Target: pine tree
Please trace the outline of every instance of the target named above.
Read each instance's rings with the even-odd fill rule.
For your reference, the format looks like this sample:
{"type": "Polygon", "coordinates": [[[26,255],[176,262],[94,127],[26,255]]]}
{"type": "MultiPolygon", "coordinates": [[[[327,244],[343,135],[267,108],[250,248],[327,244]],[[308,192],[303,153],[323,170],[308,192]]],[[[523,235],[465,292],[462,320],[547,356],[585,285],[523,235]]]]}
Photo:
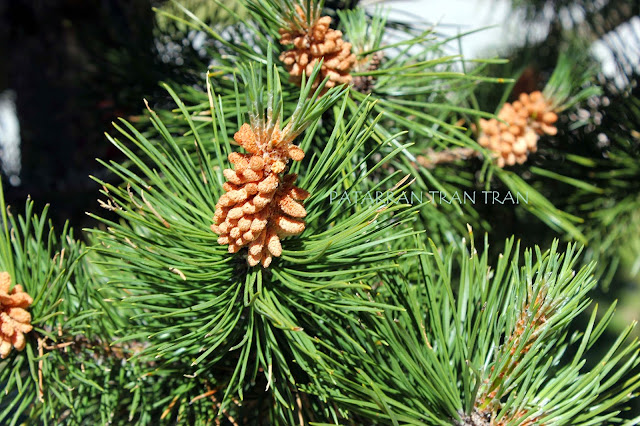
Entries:
{"type": "Polygon", "coordinates": [[[328,10],[322,1],[244,0],[195,13],[178,4],[158,9],[162,32],[198,30],[205,38],[209,69],[187,69],[188,79],[163,83],[164,97],[146,100],[147,112],[133,120],[120,119],[106,138],[122,153],[123,161],[100,161],[109,177],[98,176],[103,212],[89,214],[100,224],[85,231],[85,242],[77,241],[68,225],[58,234],[28,199],[23,215],[14,216],[0,197],[3,230],[0,236],[0,314],[3,396],[0,422],[58,424],[287,424],[565,425],[638,424],[640,416],[626,411],[640,386],[639,345],[631,323],[600,351],[616,307],[590,309],[591,298],[621,232],[602,239],[600,231],[621,217],[637,221],[633,202],[625,204],[622,191],[609,193],[619,206],[608,204],[586,220],[583,215],[603,188],[633,182],[635,145],[624,137],[638,117],[635,98],[610,107],[629,115],[607,160],[575,154],[560,141],[550,150],[546,144],[560,135],[576,106],[601,99],[608,89],[596,86],[593,71],[573,48],[561,54],[544,86],[508,99],[519,74],[507,71],[504,59],[468,60],[453,51],[463,35],[444,36],[434,28],[403,26],[388,20],[384,8],[328,10]],[[521,248],[518,240],[493,236],[494,211],[464,197],[504,197],[526,194],[526,202],[508,207],[546,231],[537,246],[521,248]],[[569,201],[553,196],[548,181],[578,188],[569,201]],[[598,168],[588,181],[578,177],[583,169],[598,168]],[[579,165],[556,170],[559,159],[579,165]],[[191,77],[202,72],[202,84],[193,86],[191,77]],[[500,100],[480,96],[489,91],[499,93],[500,100]],[[563,245],[547,236],[576,240],[563,245]]]}

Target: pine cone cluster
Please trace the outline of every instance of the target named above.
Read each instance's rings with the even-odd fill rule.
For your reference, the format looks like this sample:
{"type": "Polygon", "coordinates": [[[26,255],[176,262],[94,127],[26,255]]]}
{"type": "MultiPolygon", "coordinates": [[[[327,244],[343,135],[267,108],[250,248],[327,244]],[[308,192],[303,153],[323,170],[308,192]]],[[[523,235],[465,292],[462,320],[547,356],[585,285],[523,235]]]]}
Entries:
{"type": "Polygon", "coordinates": [[[537,151],[537,142],[542,134],[553,135],[557,134],[557,128],[553,125],[559,117],[552,109],[539,90],[530,94],[522,93],[517,101],[510,103],[505,103],[497,116],[505,122],[494,119],[480,119],[480,134],[477,142],[482,146],[490,149],[496,154],[498,167],[502,167],[525,163],[529,154],[537,151]]]}
{"type": "Polygon", "coordinates": [[[218,243],[229,246],[228,251],[233,254],[248,245],[248,262],[251,267],[261,263],[266,269],[270,264],[273,257],[279,257],[282,252],[280,238],[300,234],[305,228],[306,210],[300,202],[309,196],[308,192],[293,185],[298,175],[292,174],[282,175],[290,158],[299,162],[304,156],[304,152],[298,147],[292,144],[289,138],[277,128],[271,132],[257,131],[245,123],[233,137],[249,154],[231,153],[227,158],[234,165],[234,169],[226,169],[222,172],[227,180],[223,187],[226,192],[220,198],[217,204],[212,230],[219,235],[218,243]]]}
{"type": "Polygon", "coordinates": [[[314,66],[324,57],[322,69],[311,87],[315,90],[325,77],[330,76],[323,90],[325,91],[337,85],[351,83],[352,79],[350,72],[356,61],[356,56],[351,52],[352,44],[343,40],[341,31],[334,30],[329,27],[332,19],[328,16],[320,17],[309,28],[306,24],[306,17],[302,9],[298,7],[298,13],[302,19],[295,28],[281,28],[279,32],[281,36],[280,43],[284,45],[293,44],[293,48],[281,54],[280,58],[289,73],[292,82],[301,84],[303,71],[308,76],[312,73],[314,66]]]}
{"type": "Polygon", "coordinates": [[[8,272],[0,272],[0,356],[2,359],[6,358],[14,347],[19,351],[23,350],[26,342],[24,334],[32,331],[31,314],[24,309],[29,307],[33,300],[23,289],[21,285],[15,285],[13,289],[9,291],[11,284],[11,278],[8,272]]]}

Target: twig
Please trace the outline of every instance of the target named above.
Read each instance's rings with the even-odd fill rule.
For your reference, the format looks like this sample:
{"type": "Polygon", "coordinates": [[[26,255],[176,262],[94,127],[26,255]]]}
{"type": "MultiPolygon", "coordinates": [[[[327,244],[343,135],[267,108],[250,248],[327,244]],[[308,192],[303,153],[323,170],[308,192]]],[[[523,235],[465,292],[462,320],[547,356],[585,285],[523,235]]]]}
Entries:
{"type": "Polygon", "coordinates": [[[44,363],[43,362],[43,358],[44,354],[43,351],[44,339],[38,337],[38,353],[39,357],[38,366],[38,398],[40,402],[44,403],[43,380],[43,371],[42,373],[44,363]]]}
{"type": "MultiPolygon", "coordinates": [[[[221,403],[216,399],[214,394],[216,389],[213,389],[214,392],[210,392],[213,390],[209,387],[208,383],[207,385],[209,396],[216,408],[220,409],[221,407],[221,403]]],[[[220,410],[227,419],[233,426],[239,426],[239,425],[233,417],[224,409],[220,410]]],[[[218,419],[216,419],[216,423],[218,424],[219,423],[218,419]]]]}
{"type": "Polygon", "coordinates": [[[210,396],[216,393],[217,392],[217,388],[215,389],[209,390],[209,391],[195,397],[189,402],[190,405],[199,400],[210,396]]]}
{"type": "Polygon", "coordinates": [[[176,395],[161,415],[160,419],[163,420],[167,417],[177,402],[179,397],[177,396],[176,395]]]}
{"type": "Polygon", "coordinates": [[[416,157],[418,163],[425,168],[434,168],[436,165],[450,163],[459,160],[463,160],[471,158],[477,158],[481,157],[481,153],[471,148],[460,147],[439,151],[430,150],[424,155],[420,155],[416,157]]]}
{"type": "Polygon", "coordinates": [[[44,349],[51,350],[59,349],[64,348],[68,346],[72,345],[76,343],[75,341],[71,341],[50,346],[43,343],[46,341],[46,338],[42,340],[42,346],[44,349]]]}
{"type": "Polygon", "coordinates": [[[130,199],[134,205],[138,208],[142,210],[143,208],[143,206],[137,203],[134,198],[133,194],[131,190],[131,186],[130,183],[127,183],[127,191],[130,199]]]}
{"type": "Polygon", "coordinates": [[[298,418],[300,426],[304,426],[304,417],[302,413],[303,407],[302,402],[300,398],[300,396],[298,392],[296,392],[296,401],[298,408],[298,418]]]}
{"type": "Polygon", "coordinates": [[[142,189],[141,191],[141,197],[143,201],[149,208],[156,217],[162,222],[165,227],[170,228],[169,224],[155,209],[146,199],[144,195],[144,191],[142,189]]]}

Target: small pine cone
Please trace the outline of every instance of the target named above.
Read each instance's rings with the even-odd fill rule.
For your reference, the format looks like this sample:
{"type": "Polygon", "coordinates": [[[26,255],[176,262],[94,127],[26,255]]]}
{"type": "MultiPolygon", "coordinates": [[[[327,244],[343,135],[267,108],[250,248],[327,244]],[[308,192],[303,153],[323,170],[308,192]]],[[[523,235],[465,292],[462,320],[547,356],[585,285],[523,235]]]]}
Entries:
{"type": "Polygon", "coordinates": [[[13,289],[9,291],[11,284],[11,276],[6,272],[0,272],[0,356],[2,359],[6,358],[14,347],[19,351],[24,349],[26,342],[24,334],[32,331],[31,314],[24,309],[30,306],[33,300],[23,289],[21,285],[15,285],[13,289]]]}
{"type": "MultiPolygon", "coordinates": [[[[356,64],[354,68],[357,71],[376,71],[379,67],[382,61],[382,55],[379,51],[373,54],[368,56],[363,60],[356,64]]],[[[353,87],[361,93],[371,93],[375,84],[377,79],[375,76],[370,75],[368,76],[358,76],[353,79],[353,87]]]]}
{"type": "Polygon", "coordinates": [[[232,153],[227,157],[234,166],[234,170],[226,168],[223,172],[228,181],[222,186],[226,192],[219,199],[211,228],[219,236],[218,243],[229,246],[229,252],[234,253],[247,246],[249,250],[248,262],[251,267],[261,263],[266,269],[270,264],[273,257],[279,257],[282,252],[280,237],[302,234],[305,227],[306,210],[300,202],[309,196],[308,192],[293,185],[296,174],[282,175],[289,160],[300,161],[304,156],[304,152],[298,147],[292,144],[284,134],[277,128],[270,133],[255,130],[245,123],[233,137],[249,154],[232,153]]]}
{"type": "Polygon", "coordinates": [[[496,163],[499,167],[512,166],[516,164],[523,164],[527,159],[529,154],[537,152],[537,142],[542,134],[553,135],[557,134],[557,128],[553,125],[558,119],[557,114],[550,110],[550,105],[544,98],[541,92],[537,91],[530,94],[523,93],[514,103],[505,103],[498,114],[499,119],[505,122],[494,119],[486,120],[481,118],[480,123],[481,131],[478,138],[478,144],[494,152],[496,163]]]}
{"type": "MultiPolygon", "coordinates": [[[[303,72],[308,76],[312,73],[314,67],[323,57],[324,61],[320,73],[311,86],[315,90],[328,75],[329,79],[324,87],[323,92],[339,84],[349,84],[353,80],[350,72],[356,62],[356,56],[351,52],[352,44],[343,40],[341,31],[334,30],[329,27],[331,19],[328,15],[318,19],[309,27],[303,26],[289,29],[281,28],[279,32],[281,36],[280,43],[284,45],[293,44],[293,48],[282,53],[280,57],[290,75],[290,80],[300,86],[303,72]]],[[[304,14],[301,9],[297,9],[299,14],[304,22],[304,14]]]]}

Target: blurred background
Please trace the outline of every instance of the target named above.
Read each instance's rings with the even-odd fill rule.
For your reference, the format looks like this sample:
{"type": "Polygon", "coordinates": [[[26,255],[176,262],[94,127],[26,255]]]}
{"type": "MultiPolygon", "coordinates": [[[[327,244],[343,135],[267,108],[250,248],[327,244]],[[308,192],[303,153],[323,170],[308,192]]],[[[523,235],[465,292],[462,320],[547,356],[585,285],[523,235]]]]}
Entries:
{"type": "MultiPolygon", "coordinates": [[[[202,83],[207,64],[204,34],[156,17],[152,6],[175,12],[175,5],[159,0],[0,0],[0,162],[7,201],[19,210],[27,196],[33,196],[38,207],[51,203],[50,215],[58,227],[67,219],[76,228],[94,225],[84,212],[98,210],[97,186],[88,175],[108,179],[95,159],[118,160],[117,150],[111,147],[102,133],[110,131],[110,122],[120,116],[135,121],[144,108],[143,97],[159,103],[166,95],[157,83],[164,81],[196,86],[202,83]]],[[[605,147],[617,135],[626,141],[630,160],[638,157],[640,142],[640,107],[637,101],[640,64],[640,1],[622,0],[423,0],[386,2],[394,20],[419,25],[436,24],[439,32],[452,36],[485,27],[489,27],[462,38],[461,52],[468,57],[506,57],[512,62],[489,71],[498,76],[520,75],[512,93],[535,90],[541,86],[554,68],[558,55],[567,45],[580,45],[589,54],[603,92],[601,97],[573,113],[573,122],[580,118],[590,124],[577,129],[567,124],[560,136],[574,146],[605,147]]],[[[606,305],[616,298],[622,300],[617,321],[620,327],[640,317],[640,291],[637,256],[625,254],[628,245],[640,245],[640,236],[631,241],[612,240],[607,249],[618,253],[611,284],[595,297],[606,305]]],[[[180,2],[208,23],[225,27],[231,18],[210,0],[184,0],[180,2]]],[[[497,232],[500,237],[516,233],[526,242],[547,239],[537,226],[507,225],[497,232]]],[[[482,108],[492,112],[504,92],[490,85],[477,95],[482,108]]],[[[604,239],[612,231],[605,222],[594,222],[592,237],[604,239]]],[[[615,232],[639,235],[640,220],[634,220],[615,232]]],[[[354,7],[354,0],[326,0],[330,7],[354,7]]],[[[629,193],[629,186],[620,186],[608,200],[614,202],[619,191],[621,199],[629,193]]],[[[606,156],[603,150],[592,150],[590,156],[606,156]]],[[[363,4],[370,8],[379,2],[367,0],[363,4]]],[[[561,204],[568,194],[557,194],[561,204]]],[[[635,177],[623,185],[632,185],[635,177]]]]}
{"type": "Polygon", "coordinates": [[[95,184],[86,177],[99,171],[95,158],[110,158],[114,153],[103,135],[113,118],[140,111],[143,97],[153,93],[162,74],[154,45],[154,15],[149,1],[105,0],[68,0],[48,1],[0,0],[0,140],[2,169],[7,197],[12,205],[20,207],[28,194],[41,203],[51,203],[54,220],[59,223],[69,218],[76,227],[85,224],[84,211],[95,208],[95,184]]]}

